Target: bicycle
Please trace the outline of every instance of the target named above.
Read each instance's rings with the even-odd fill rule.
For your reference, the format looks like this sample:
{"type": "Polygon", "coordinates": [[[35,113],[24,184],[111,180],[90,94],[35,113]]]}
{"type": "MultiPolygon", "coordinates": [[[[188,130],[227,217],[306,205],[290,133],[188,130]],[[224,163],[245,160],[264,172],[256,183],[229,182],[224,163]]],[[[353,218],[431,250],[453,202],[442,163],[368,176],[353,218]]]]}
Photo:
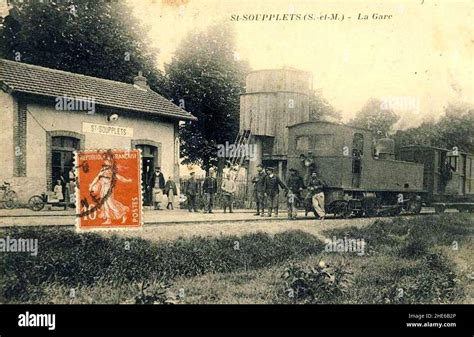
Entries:
{"type": "Polygon", "coordinates": [[[13,209],[17,207],[18,201],[17,193],[13,190],[11,188],[11,184],[5,181],[0,187],[0,203],[4,204],[5,208],[9,209],[13,209]]]}

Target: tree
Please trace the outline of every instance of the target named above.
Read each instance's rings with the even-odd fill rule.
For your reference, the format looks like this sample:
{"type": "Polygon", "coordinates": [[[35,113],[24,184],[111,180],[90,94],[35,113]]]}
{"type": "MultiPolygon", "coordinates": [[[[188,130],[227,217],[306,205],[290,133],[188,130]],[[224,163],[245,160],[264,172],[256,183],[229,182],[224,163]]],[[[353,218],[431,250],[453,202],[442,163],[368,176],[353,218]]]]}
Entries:
{"type": "Polygon", "coordinates": [[[218,161],[217,152],[217,145],[227,142],[233,142],[238,131],[239,117],[240,94],[244,93],[245,76],[248,71],[248,65],[237,58],[234,49],[234,34],[229,26],[222,24],[210,27],[207,31],[192,33],[180,44],[170,64],[166,66],[166,73],[169,79],[173,99],[175,103],[180,104],[198,118],[197,122],[187,122],[180,126],[181,146],[181,154],[185,157],[183,164],[200,164],[206,171],[212,166],[217,166],[218,161]]]}
{"type": "Polygon", "coordinates": [[[438,134],[438,125],[434,122],[423,122],[421,125],[415,128],[410,128],[406,130],[398,130],[395,137],[399,142],[400,146],[417,144],[418,145],[435,146],[435,141],[438,134]]]}
{"type": "Polygon", "coordinates": [[[140,70],[147,77],[150,87],[167,96],[167,86],[165,77],[156,69],[155,51],[146,48],[148,43],[144,29],[135,18],[130,15],[131,10],[124,1],[88,0],[74,0],[67,2],[54,3],[56,2],[41,3],[37,1],[31,2],[17,3],[10,12],[0,29],[0,57],[33,64],[113,80],[131,83],[140,70]]]}
{"type": "Polygon", "coordinates": [[[417,144],[434,146],[442,148],[451,149],[456,146],[460,151],[464,151],[474,153],[474,104],[459,102],[457,103],[450,103],[445,107],[444,114],[437,123],[424,123],[418,127],[408,129],[404,131],[398,131],[397,136],[401,145],[417,144]]]}
{"type": "Polygon", "coordinates": [[[450,149],[457,146],[459,150],[474,153],[474,105],[467,103],[449,103],[445,109],[445,115],[441,118],[437,124],[439,132],[439,135],[435,135],[434,144],[437,146],[444,147],[450,149]]]}
{"type": "Polygon", "coordinates": [[[335,109],[323,96],[321,90],[318,90],[313,92],[313,93],[310,97],[309,103],[310,107],[310,118],[313,120],[333,119],[339,121],[342,119],[341,111],[335,109]]]}
{"type": "Polygon", "coordinates": [[[390,133],[392,130],[393,125],[397,122],[400,117],[392,110],[384,107],[381,100],[372,98],[366,103],[363,107],[349,123],[350,125],[358,127],[365,128],[371,130],[373,134],[377,137],[384,136],[390,133]]]}

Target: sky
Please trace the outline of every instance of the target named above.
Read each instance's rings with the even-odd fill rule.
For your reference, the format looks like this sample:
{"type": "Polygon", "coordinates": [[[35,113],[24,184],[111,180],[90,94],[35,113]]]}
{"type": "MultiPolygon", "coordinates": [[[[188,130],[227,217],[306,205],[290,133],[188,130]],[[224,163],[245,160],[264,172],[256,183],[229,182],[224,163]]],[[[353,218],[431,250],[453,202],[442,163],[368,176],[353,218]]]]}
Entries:
{"type": "Polygon", "coordinates": [[[371,98],[381,99],[402,116],[398,128],[404,128],[417,125],[423,121],[435,119],[441,115],[446,103],[460,101],[474,103],[473,55],[474,51],[474,1],[433,1],[427,0],[389,1],[245,0],[127,0],[133,5],[133,12],[149,29],[149,37],[153,48],[159,48],[159,67],[170,61],[181,40],[189,33],[202,30],[216,23],[227,22],[234,26],[236,34],[236,56],[247,60],[253,70],[284,67],[288,66],[308,71],[313,74],[313,88],[321,90],[323,95],[335,108],[341,111],[346,122],[371,98]],[[344,14],[344,20],[290,20],[268,21],[242,20],[243,15],[269,14],[292,14],[301,18],[317,17],[333,13],[344,14]],[[373,15],[391,15],[391,19],[373,19],[373,15]],[[239,21],[231,21],[232,15],[239,15],[239,21]],[[367,15],[369,20],[359,20],[359,14],[362,19],[367,15]]]}

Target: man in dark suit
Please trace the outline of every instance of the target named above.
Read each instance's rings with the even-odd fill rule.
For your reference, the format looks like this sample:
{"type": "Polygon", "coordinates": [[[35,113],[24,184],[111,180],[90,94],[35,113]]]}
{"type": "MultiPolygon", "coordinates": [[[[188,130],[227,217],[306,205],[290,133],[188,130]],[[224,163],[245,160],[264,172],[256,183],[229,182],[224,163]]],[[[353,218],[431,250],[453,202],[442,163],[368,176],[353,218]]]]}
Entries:
{"type": "Polygon", "coordinates": [[[165,187],[165,180],[162,172],[160,167],[157,167],[154,172],[150,177],[147,183],[147,187],[149,190],[152,189],[153,197],[154,209],[157,210],[161,210],[160,206],[162,202],[163,196],[163,190],[165,187]]]}
{"type": "Polygon", "coordinates": [[[199,188],[198,183],[195,178],[195,173],[191,171],[190,175],[190,179],[187,181],[186,186],[185,193],[187,197],[188,201],[188,212],[193,212],[191,211],[197,212],[196,199],[197,194],[198,196],[199,188]]]}
{"type": "Polygon", "coordinates": [[[266,175],[262,165],[260,163],[257,167],[257,172],[256,176],[252,179],[252,183],[254,184],[254,195],[256,203],[256,211],[255,215],[257,216],[259,215],[264,216],[265,200],[265,179],[266,175]]]}
{"type": "Polygon", "coordinates": [[[215,177],[214,169],[211,168],[208,175],[204,180],[202,187],[204,195],[205,206],[204,211],[206,213],[213,213],[212,211],[214,203],[214,196],[217,191],[217,180],[215,177]]]}
{"type": "Polygon", "coordinates": [[[301,193],[305,187],[303,179],[299,174],[297,170],[293,168],[290,169],[290,174],[287,181],[287,185],[289,189],[295,196],[297,201],[301,200],[301,193]]]}
{"type": "Polygon", "coordinates": [[[267,175],[265,179],[265,197],[267,201],[268,216],[271,217],[273,209],[275,209],[275,216],[278,216],[278,209],[279,197],[280,187],[285,190],[289,190],[278,176],[274,174],[272,167],[267,167],[267,175]]]}

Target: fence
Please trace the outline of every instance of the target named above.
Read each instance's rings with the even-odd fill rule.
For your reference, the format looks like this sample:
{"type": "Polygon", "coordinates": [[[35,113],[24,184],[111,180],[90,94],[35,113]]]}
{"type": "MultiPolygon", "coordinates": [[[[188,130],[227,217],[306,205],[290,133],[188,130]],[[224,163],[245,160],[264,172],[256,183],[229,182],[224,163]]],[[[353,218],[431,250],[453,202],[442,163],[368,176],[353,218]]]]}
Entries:
{"type": "MultiPolygon", "coordinates": [[[[234,196],[234,200],[233,204],[234,208],[239,209],[250,209],[255,207],[255,203],[253,195],[253,186],[252,182],[248,183],[245,177],[238,176],[235,181],[237,186],[237,190],[234,196]]],[[[199,178],[195,180],[198,182],[198,194],[196,198],[197,205],[200,209],[204,209],[204,196],[202,192],[202,184],[205,178],[199,178]]],[[[222,208],[223,202],[222,194],[218,192],[215,197],[214,208],[222,208]]],[[[185,190],[185,185],[189,178],[180,178],[180,188],[179,193],[183,194],[185,190]]],[[[280,210],[286,207],[286,200],[284,196],[284,193],[280,193],[280,198],[279,202],[280,206],[280,210]]],[[[187,202],[181,204],[181,208],[187,208],[187,202]]],[[[218,179],[218,189],[220,192],[220,179],[218,179]]]]}
{"type": "MultiPolygon", "coordinates": [[[[247,208],[251,207],[247,195],[248,191],[247,180],[239,177],[235,182],[237,186],[237,190],[234,196],[234,208],[247,208]]],[[[202,209],[204,208],[204,196],[202,192],[202,186],[204,178],[199,179],[195,179],[198,183],[198,194],[196,200],[198,207],[202,209]]],[[[223,201],[222,195],[219,191],[215,196],[214,207],[217,208],[222,208],[223,201]]],[[[185,190],[185,186],[188,180],[181,178],[180,181],[180,193],[183,194],[185,190]]],[[[180,206],[184,207],[183,208],[187,207],[187,202],[180,206]]],[[[220,185],[218,189],[220,192],[220,185]]]]}

